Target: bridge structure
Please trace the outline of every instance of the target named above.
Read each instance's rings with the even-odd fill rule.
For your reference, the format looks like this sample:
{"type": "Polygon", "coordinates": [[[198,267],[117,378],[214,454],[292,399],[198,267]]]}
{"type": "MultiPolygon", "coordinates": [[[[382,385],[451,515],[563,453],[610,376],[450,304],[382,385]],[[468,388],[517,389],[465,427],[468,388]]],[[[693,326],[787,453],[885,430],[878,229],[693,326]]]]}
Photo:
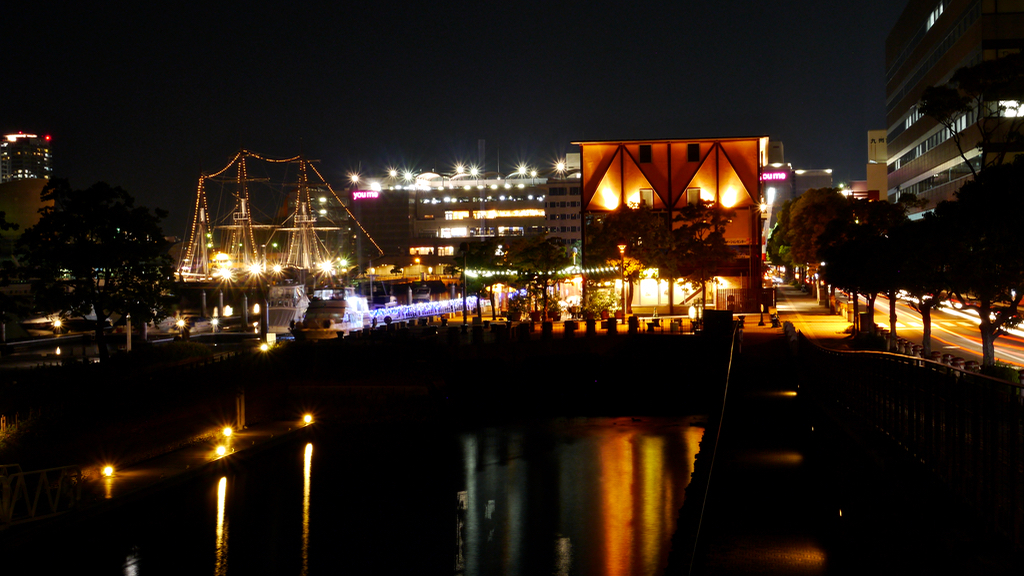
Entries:
{"type": "Polygon", "coordinates": [[[76,508],[81,499],[82,483],[82,472],[78,466],[72,465],[26,472],[17,464],[0,465],[0,526],[0,530],[15,525],[56,516],[76,508]]]}
{"type": "Polygon", "coordinates": [[[675,535],[669,573],[701,574],[730,573],[827,574],[837,570],[879,573],[967,573],[982,565],[989,574],[1016,574],[1024,562],[1024,392],[1020,385],[908,354],[851,350],[835,316],[809,296],[780,287],[778,308],[783,330],[746,322],[744,333],[736,342],[720,410],[712,413],[675,535]]]}

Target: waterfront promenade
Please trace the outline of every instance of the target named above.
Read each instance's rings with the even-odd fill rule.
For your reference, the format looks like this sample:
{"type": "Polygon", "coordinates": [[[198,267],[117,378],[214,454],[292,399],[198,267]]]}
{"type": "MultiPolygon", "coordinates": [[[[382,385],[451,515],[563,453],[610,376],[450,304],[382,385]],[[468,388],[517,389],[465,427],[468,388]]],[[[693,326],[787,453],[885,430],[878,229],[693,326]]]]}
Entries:
{"type": "MultiPolygon", "coordinates": [[[[887,439],[870,430],[839,423],[801,395],[802,370],[799,357],[792,356],[781,328],[772,328],[766,315],[765,326],[757,326],[758,314],[746,315],[741,351],[735,355],[720,437],[706,493],[707,499],[692,564],[670,563],[669,574],[914,574],[919,573],[1020,574],[1021,564],[1004,543],[978,529],[975,521],[934,479],[887,439]]],[[[91,481],[85,509],[99,510],[196,475],[203,466],[217,465],[213,439],[119,470],[111,480],[91,481]]],[[[811,297],[786,287],[778,289],[778,315],[817,343],[836,348],[848,347],[843,318],[831,315],[811,297]]],[[[238,433],[231,442],[237,451],[223,462],[266,448],[302,428],[301,421],[261,424],[238,433]]],[[[703,453],[699,466],[709,465],[710,453],[703,453]]],[[[829,374],[816,374],[811,376],[827,383],[829,374]]],[[[98,480],[99,468],[91,468],[90,477],[98,480]]],[[[693,547],[692,540],[676,545],[693,547]]]]}
{"type": "MultiPolygon", "coordinates": [[[[1021,558],[1010,553],[1006,544],[978,529],[975,521],[938,482],[887,438],[872,429],[844,426],[801,395],[800,358],[792,356],[781,329],[757,326],[756,316],[746,318],[742,350],[735,358],[718,447],[711,473],[703,519],[692,567],[673,565],[672,574],[1020,574],[1021,558]]],[[[817,344],[837,348],[846,348],[845,321],[797,290],[785,287],[778,289],[778,309],[781,321],[788,321],[817,344]]],[[[815,373],[811,376],[827,383],[829,375],[815,373]]]]}

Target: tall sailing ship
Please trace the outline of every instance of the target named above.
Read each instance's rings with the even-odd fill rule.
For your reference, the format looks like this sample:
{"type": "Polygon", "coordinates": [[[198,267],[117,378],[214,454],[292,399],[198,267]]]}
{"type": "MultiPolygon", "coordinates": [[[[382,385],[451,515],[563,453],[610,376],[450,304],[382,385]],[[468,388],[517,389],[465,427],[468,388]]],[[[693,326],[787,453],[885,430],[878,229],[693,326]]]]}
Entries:
{"type": "Polygon", "coordinates": [[[331,284],[334,276],[348,269],[356,231],[362,233],[376,251],[383,253],[315,165],[316,161],[300,155],[288,158],[275,158],[242,149],[219,171],[202,174],[199,178],[189,236],[180,256],[177,272],[181,281],[187,283],[251,282],[258,290],[266,290],[270,331],[286,332],[303,318],[309,303],[308,292],[317,285],[331,284]],[[257,186],[277,195],[277,215],[254,218],[255,207],[252,192],[257,186]],[[268,177],[254,177],[250,173],[255,163],[265,174],[275,167],[286,175],[276,184],[268,177]],[[229,206],[226,210],[211,211],[208,196],[219,190],[216,206],[229,206]],[[287,173],[293,172],[289,183],[287,173]]]}

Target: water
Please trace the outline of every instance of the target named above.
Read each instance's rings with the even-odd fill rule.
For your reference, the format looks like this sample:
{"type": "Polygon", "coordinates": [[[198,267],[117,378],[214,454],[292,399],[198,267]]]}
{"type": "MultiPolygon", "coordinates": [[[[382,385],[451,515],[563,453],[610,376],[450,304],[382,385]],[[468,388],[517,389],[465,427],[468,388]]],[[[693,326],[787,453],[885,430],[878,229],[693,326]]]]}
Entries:
{"type": "Polygon", "coordinates": [[[247,461],[231,460],[210,474],[39,539],[37,551],[23,547],[18,557],[44,559],[43,572],[54,571],[63,564],[98,574],[292,574],[597,575],[648,575],[663,572],[675,523],[703,430],[688,419],[622,419],[565,420],[455,432],[427,426],[354,428],[320,424],[313,436],[284,444],[247,461]]]}

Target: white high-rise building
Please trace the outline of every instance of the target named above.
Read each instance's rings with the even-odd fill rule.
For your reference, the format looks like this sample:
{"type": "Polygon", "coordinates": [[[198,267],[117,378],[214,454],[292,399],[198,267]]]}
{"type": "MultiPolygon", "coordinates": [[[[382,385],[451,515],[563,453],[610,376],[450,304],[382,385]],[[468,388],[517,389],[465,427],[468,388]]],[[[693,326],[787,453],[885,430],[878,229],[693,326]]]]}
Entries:
{"type": "Polygon", "coordinates": [[[0,182],[25,179],[50,179],[52,175],[52,164],[51,141],[50,136],[39,136],[32,134],[17,133],[5,135],[0,142],[0,182]]]}

